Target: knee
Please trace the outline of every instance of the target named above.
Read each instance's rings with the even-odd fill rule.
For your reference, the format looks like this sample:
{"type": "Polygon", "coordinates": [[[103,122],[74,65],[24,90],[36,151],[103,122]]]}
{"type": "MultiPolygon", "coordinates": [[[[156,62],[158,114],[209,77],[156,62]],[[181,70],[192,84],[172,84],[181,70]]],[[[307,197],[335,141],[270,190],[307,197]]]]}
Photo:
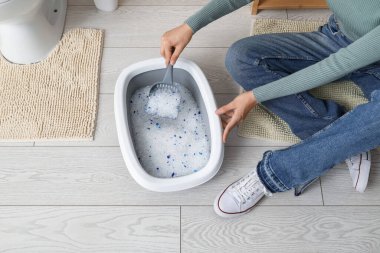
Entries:
{"type": "Polygon", "coordinates": [[[246,68],[245,67],[249,62],[247,58],[249,54],[249,51],[248,46],[246,42],[246,39],[241,39],[231,45],[227,52],[225,60],[225,64],[226,68],[231,75],[234,76],[238,75],[242,69],[246,68]]]}
{"type": "Polygon", "coordinates": [[[370,99],[371,101],[375,101],[380,102],[380,89],[372,91],[370,95],[370,99]]]}
{"type": "Polygon", "coordinates": [[[241,59],[243,55],[243,49],[240,44],[240,40],[231,45],[228,50],[226,54],[225,61],[225,65],[228,72],[232,75],[240,71],[238,69],[241,65],[241,59]]]}
{"type": "Polygon", "coordinates": [[[376,118],[378,122],[379,125],[380,121],[380,113],[378,113],[380,110],[380,89],[378,89],[373,91],[372,91],[370,95],[370,99],[369,103],[373,104],[372,105],[372,109],[370,113],[369,111],[369,117],[373,118],[374,119],[376,118]]]}
{"type": "Polygon", "coordinates": [[[225,65],[227,70],[233,79],[242,86],[245,82],[246,78],[250,75],[261,69],[258,66],[264,54],[263,50],[265,46],[262,42],[257,36],[242,39],[232,44],[230,48],[228,49],[225,60],[225,65]]]}

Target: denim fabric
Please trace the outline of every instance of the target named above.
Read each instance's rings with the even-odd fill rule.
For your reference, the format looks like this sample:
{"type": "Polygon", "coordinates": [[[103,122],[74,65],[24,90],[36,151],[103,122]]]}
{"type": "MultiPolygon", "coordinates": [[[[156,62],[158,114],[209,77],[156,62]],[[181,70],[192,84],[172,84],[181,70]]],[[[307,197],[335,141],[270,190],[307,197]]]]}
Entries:
{"type": "MultiPolygon", "coordinates": [[[[324,100],[314,97],[307,91],[262,102],[265,107],[287,122],[292,132],[300,138],[301,142],[285,149],[274,151],[266,151],[257,167],[259,177],[271,192],[285,191],[308,182],[349,157],[376,147],[380,145],[380,128],[375,126],[380,124],[380,94],[380,63],[378,62],[355,71],[340,79],[353,80],[361,89],[370,102],[366,104],[358,106],[349,112],[345,112],[343,107],[331,100],[324,100]]],[[[249,90],[276,80],[309,66],[325,58],[352,43],[340,30],[335,16],[331,15],[327,23],[313,32],[264,34],[245,38],[234,43],[228,51],[226,59],[226,66],[234,80],[246,90],[249,90]]]]}

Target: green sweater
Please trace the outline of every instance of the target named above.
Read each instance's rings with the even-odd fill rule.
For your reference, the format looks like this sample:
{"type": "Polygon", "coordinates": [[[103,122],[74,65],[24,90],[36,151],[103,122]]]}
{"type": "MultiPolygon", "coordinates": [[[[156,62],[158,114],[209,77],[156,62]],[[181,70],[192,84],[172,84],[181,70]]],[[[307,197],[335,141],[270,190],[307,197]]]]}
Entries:
{"type": "MultiPolygon", "coordinates": [[[[378,61],[380,61],[380,0],[368,0],[364,1],[352,0],[327,0],[329,6],[335,15],[337,19],[339,27],[346,36],[354,42],[326,58],[310,66],[283,78],[253,89],[257,101],[261,102],[279,97],[297,93],[307,90],[329,83],[342,77],[356,70],[378,61]]],[[[207,5],[185,21],[192,29],[194,33],[211,22],[251,2],[250,0],[211,0],[207,5]]]]}

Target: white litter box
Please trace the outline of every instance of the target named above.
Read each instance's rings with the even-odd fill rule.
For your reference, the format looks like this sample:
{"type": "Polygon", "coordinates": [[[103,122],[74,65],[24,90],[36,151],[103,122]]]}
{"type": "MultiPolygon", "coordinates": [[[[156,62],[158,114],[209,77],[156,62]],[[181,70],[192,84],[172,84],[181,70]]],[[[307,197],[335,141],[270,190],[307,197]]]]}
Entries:
{"type": "Polygon", "coordinates": [[[174,66],[174,81],[181,84],[190,90],[199,107],[208,128],[207,131],[210,143],[210,156],[208,161],[205,166],[195,173],[183,176],[171,178],[161,178],[155,177],[147,173],[139,161],[134,145],[134,138],[132,128],[129,106],[129,102],[133,93],[138,89],[161,80],[165,74],[166,68],[163,58],[155,58],[134,64],[124,69],[118,78],[116,85],[114,96],[114,104],[117,132],[121,150],[128,169],[131,175],[141,186],[152,191],[163,192],[178,191],[194,187],[206,182],[212,178],[219,170],[223,161],[224,151],[222,140],[222,131],[220,119],[215,113],[216,109],[216,103],[212,91],[208,82],[200,68],[194,63],[185,59],[179,59],[174,66]]]}

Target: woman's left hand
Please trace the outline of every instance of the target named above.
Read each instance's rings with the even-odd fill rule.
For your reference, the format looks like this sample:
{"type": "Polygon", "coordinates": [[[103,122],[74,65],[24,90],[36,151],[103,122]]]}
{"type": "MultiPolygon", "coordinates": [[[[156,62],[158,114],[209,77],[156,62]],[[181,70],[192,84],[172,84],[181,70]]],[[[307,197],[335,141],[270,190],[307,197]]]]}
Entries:
{"type": "Polygon", "coordinates": [[[221,117],[222,123],[224,129],[223,136],[223,142],[225,143],[229,134],[232,129],[246,117],[248,113],[257,103],[256,99],[252,91],[248,91],[243,93],[239,95],[229,103],[219,108],[215,113],[221,117]]]}

